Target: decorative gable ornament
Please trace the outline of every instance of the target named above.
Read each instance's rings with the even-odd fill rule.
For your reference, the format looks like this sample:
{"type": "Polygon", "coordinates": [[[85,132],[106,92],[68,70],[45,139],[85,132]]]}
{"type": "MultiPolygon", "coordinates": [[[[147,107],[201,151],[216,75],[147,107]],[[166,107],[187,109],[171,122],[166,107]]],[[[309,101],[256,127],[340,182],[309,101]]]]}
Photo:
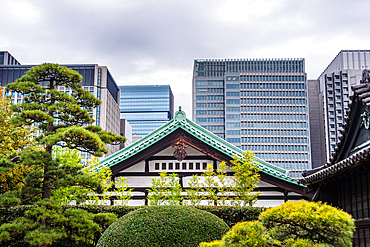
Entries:
{"type": "Polygon", "coordinates": [[[174,151],[173,155],[177,160],[181,162],[183,160],[184,160],[187,155],[185,148],[189,145],[187,145],[181,140],[179,140],[179,141],[172,145],[172,147],[174,147],[176,151],[174,151]]]}

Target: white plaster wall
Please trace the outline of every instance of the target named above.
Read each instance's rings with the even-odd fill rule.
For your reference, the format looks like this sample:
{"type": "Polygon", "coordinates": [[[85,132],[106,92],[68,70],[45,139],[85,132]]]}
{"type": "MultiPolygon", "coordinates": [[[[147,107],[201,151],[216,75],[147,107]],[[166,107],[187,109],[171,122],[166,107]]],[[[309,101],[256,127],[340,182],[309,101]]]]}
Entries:
{"type": "Polygon", "coordinates": [[[145,161],[142,161],[128,168],[121,171],[122,172],[144,172],[145,170],[145,161]]]}
{"type": "Polygon", "coordinates": [[[284,200],[259,200],[252,206],[259,207],[274,207],[282,205],[284,202],[284,200]]]}

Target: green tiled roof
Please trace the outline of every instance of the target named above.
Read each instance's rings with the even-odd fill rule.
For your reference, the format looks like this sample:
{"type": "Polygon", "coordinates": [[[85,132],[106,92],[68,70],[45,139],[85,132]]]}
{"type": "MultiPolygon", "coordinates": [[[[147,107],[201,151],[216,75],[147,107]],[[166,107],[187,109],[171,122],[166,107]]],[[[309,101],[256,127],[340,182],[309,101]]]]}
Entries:
{"type": "MultiPolygon", "coordinates": [[[[148,147],[156,143],[176,130],[180,128],[200,140],[219,151],[225,154],[231,158],[235,156],[242,158],[243,156],[243,150],[238,148],[212,133],[197,124],[186,118],[186,113],[180,110],[175,113],[175,117],[170,121],[141,139],[121,150],[102,160],[98,168],[105,167],[111,167],[139,153],[148,147]]],[[[265,173],[291,183],[299,185],[297,181],[288,177],[288,171],[268,163],[263,160],[256,157],[256,161],[260,164],[261,172],[265,173]]]]}

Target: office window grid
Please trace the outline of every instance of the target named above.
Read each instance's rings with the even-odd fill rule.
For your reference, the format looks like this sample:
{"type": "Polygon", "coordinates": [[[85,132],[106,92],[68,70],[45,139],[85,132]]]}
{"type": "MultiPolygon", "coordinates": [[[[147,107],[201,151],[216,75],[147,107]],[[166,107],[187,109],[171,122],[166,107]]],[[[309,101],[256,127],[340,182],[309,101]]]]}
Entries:
{"type": "Polygon", "coordinates": [[[195,60],[194,83],[194,120],[207,129],[220,136],[232,144],[245,150],[251,150],[259,157],[280,167],[290,170],[292,177],[299,177],[302,170],[311,168],[307,99],[306,76],[304,72],[304,59],[260,60],[244,60],[195,60]],[[225,82],[216,86],[208,81],[220,81],[221,79],[225,82]],[[225,118],[216,118],[211,114],[219,114],[225,118]],[[222,128],[214,127],[224,125],[224,134],[222,128]]]}
{"type": "Polygon", "coordinates": [[[327,133],[329,133],[330,138],[328,138],[329,145],[330,153],[334,152],[335,147],[337,142],[341,135],[342,126],[348,110],[348,105],[350,101],[348,94],[348,72],[344,71],[339,71],[325,75],[325,80],[326,88],[334,88],[334,92],[327,90],[326,92],[327,104],[326,113],[329,117],[329,122],[334,124],[327,124],[327,133]]]}

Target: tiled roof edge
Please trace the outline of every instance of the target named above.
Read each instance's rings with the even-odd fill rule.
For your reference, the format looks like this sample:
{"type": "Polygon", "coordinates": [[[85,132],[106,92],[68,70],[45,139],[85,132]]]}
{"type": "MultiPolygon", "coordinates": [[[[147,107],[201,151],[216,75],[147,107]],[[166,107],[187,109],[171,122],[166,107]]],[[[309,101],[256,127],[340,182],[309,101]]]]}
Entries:
{"type": "Polygon", "coordinates": [[[313,182],[337,173],[354,164],[359,161],[370,157],[370,146],[367,146],[361,150],[351,155],[345,159],[335,164],[322,169],[315,173],[303,178],[299,179],[298,180],[299,183],[307,185],[313,182]]]}

